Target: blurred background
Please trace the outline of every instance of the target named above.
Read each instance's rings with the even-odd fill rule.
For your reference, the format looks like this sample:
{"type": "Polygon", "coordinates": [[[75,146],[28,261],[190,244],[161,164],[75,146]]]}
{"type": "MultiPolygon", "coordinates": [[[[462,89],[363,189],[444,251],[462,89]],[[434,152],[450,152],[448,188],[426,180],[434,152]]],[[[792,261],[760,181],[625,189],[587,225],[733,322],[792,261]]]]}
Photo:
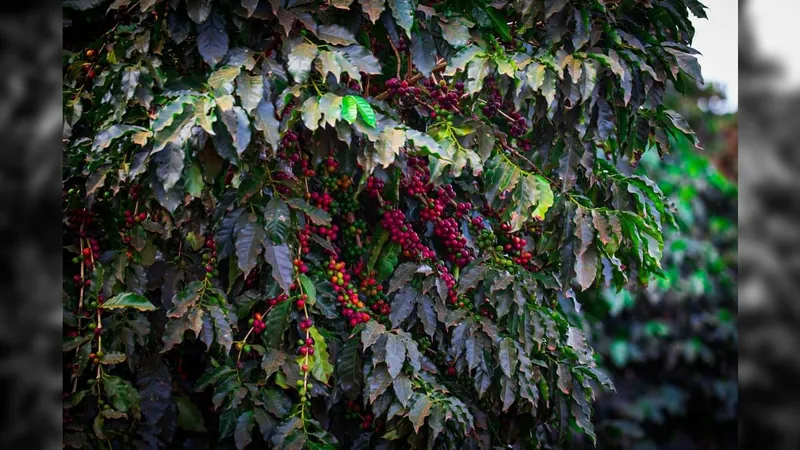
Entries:
{"type": "MultiPolygon", "coordinates": [[[[596,403],[595,423],[599,449],[654,450],[710,450],[735,449],[739,441],[738,402],[738,263],[738,137],[739,78],[737,72],[737,23],[743,5],[729,0],[705,0],[707,19],[694,20],[696,34],[692,46],[703,54],[698,57],[706,83],[686,95],[670,92],[665,99],[665,106],[682,114],[697,133],[704,151],[698,152],[688,141],[672,141],[672,154],[661,161],[655,152],[647,152],[637,170],[655,181],[676,209],[679,228],[666,231],[663,267],[667,278],[651,282],[646,291],[639,294],[597,290],[581,302],[592,317],[593,343],[617,388],[617,393],[602,395],[596,403]]],[[[777,448],[768,444],[758,448],[777,448]]]]}

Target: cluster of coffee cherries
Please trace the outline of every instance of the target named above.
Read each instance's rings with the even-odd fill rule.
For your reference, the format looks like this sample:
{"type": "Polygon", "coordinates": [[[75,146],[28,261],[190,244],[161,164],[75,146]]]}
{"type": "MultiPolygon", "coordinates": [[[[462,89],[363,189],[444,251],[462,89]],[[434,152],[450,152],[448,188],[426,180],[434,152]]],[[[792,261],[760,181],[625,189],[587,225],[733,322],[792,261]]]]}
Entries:
{"type": "Polygon", "coordinates": [[[203,252],[202,258],[205,264],[204,269],[206,273],[206,277],[209,278],[219,275],[219,271],[215,266],[217,262],[216,257],[217,256],[216,249],[216,244],[213,238],[210,236],[205,240],[204,247],[209,251],[203,252]]]}
{"type": "Polygon", "coordinates": [[[275,190],[280,193],[286,195],[290,194],[291,190],[289,186],[286,185],[278,182],[289,180],[293,177],[285,171],[281,170],[275,174],[274,179],[279,183],[275,183],[274,186],[275,190]]]}
{"type": "Polygon", "coordinates": [[[509,135],[513,137],[518,137],[523,135],[528,132],[528,127],[527,122],[518,111],[514,111],[508,114],[509,135]]]}
{"type": "Polygon", "coordinates": [[[316,206],[316,207],[325,211],[330,211],[331,205],[334,201],[334,199],[331,195],[326,192],[321,193],[317,192],[306,193],[306,200],[310,201],[312,205],[316,206]]]}
{"type": "Polygon", "coordinates": [[[383,286],[374,278],[374,274],[367,275],[369,276],[364,275],[360,283],[360,290],[366,298],[366,303],[375,314],[386,316],[391,313],[391,305],[387,302],[387,298],[383,290],[383,286]]]}
{"type": "Polygon", "coordinates": [[[533,256],[531,253],[526,250],[527,244],[527,240],[519,235],[518,233],[511,233],[511,225],[507,223],[502,223],[500,226],[500,233],[498,237],[499,244],[502,245],[502,250],[500,250],[500,246],[496,247],[499,251],[503,251],[512,256],[512,261],[518,265],[523,267],[527,267],[533,256]]]}
{"type": "Polygon", "coordinates": [[[295,258],[293,261],[293,265],[296,271],[299,273],[303,274],[308,273],[309,269],[307,265],[305,263],[301,258],[295,258]]]}
{"type": "Polygon", "coordinates": [[[420,157],[408,157],[409,176],[403,178],[402,185],[406,190],[406,193],[412,197],[421,195],[427,192],[429,187],[430,174],[430,170],[425,160],[420,157]]]}
{"type": "Polygon", "coordinates": [[[400,80],[397,78],[390,78],[385,84],[389,97],[401,96],[411,98],[419,96],[421,91],[418,87],[412,86],[405,80],[400,80]]]}
{"type": "MultiPolygon", "coordinates": [[[[343,174],[336,176],[334,172],[322,178],[323,186],[331,191],[344,191],[352,186],[352,178],[345,174],[343,174]]],[[[332,166],[323,166],[323,168],[329,168],[332,166]]]]}
{"type": "Polygon", "coordinates": [[[357,261],[362,256],[364,249],[364,240],[368,229],[366,222],[362,219],[356,219],[350,224],[345,226],[343,232],[342,258],[346,261],[351,262],[357,261]]]}
{"type": "Polygon", "coordinates": [[[444,264],[440,264],[436,267],[438,276],[445,284],[448,290],[448,295],[447,293],[448,300],[452,305],[456,305],[458,303],[457,294],[455,287],[456,283],[455,277],[452,275],[444,264]]]}
{"type": "Polygon", "coordinates": [[[413,260],[426,259],[434,259],[436,255],[434,251],[422,244],[419,236],[405,220],[405,214],[398,209],[391,209],[384,212],[381,224],[384,229],[388,231],[391,241],[400,244],[404,256],[413,260]]]}
{"type": "Polygon", "coordinates": [[[445,248],[446,256],[447,260],[462,268],[474,259],[471,251],[467,246],[467,239],[460,233],[458,222],[453,218],[446,218],[435,223],[434,230],[434,235],[440,239],[445,248]]]}
{"type": "Polygon", "coordinates": [[[382,195],[385,184],[384,181],[374,176],[370,176],[367,181],[366,187],[365,189],[369,197],[376,198],[382,195]]]}
{"type": "Polygon", "coordinates": [[[486,99],[486,104],[482,110],[483,114],[488,118],[492,118],[496,116],[498,110],[502,108],[503,101],[500,92],[495,83],[493,78],[488,78],[485,83],[485,89],[489,91],[489,93],[486,99]]]}
{"type": "Polygon", "coordinates": [[[316,175],[316,171],[311,167],[310,159],[307,155],[303,155],[302,159],[299,162],[299,172],[300,176],[307,177],[313,177],[316,175]]]}
{"type": "Polygon", "coordinates": [[[450,88],[444,80],[440,80],[437,84],[433,79],[426,79],[421,83],[429,90],[430,96],[434,104],[434,111],[431,115],[432,118],[437,118],[437,114],[444,112],[449,112],[456,111],[460,100],[464,93],[464,86],[463,82],[457,82],[450,88]]]}
{"type": "MultiPolygon", "coordinates": [[[[75,264],[83,264],[88,271],[93,271],[94,261],[100,257],[100,251],[99,242],[94,238],[90,237],[85,239],[87,246],[83,248],[77,256],[72,258],[72,262],[75,264]]],[[[90,280],[87,281],[86,287],[90,284],[90,280]]],[[[78,282],[80,282],[80,277],[78,274],[78,282]]]]}
{"type": "Polygon", "coordinates": [[[281,302],[286,301],[289,297],[287,294],[283,293],[275,297],[271,298],[266,301],[269,307],[273,307],[277,304],[281,302]]]}
{"type": "Polygon", "coordinates": [[[357,287],[353,284],[351,275],[347,272],[346,263],[342,261],[338,261],[334,258],[331,258],[325,268],[325,275],[333,287],[334,292],[337,296],[336,299],[342,309],[342,315],[347,319],[350,326],[354,327],[361,323],[365,323],[370,320],[370,316],[367,311],[365,304],[361,301],[357,287]]]}
{"type": "Polygon", "coordinates": [[[313,338],[309,336],[309,337],[297,341],[298,348],[297,353],[302,356],[313,356],[315,352],[314,347],[314,342],[313,338]]]}
{"type": "Polygon", "coordinates": [[[265,326],[263,320],[262,313],[256,312],[253,316],[248,322],[253,329],[253,333],[260,334],[264,330],[265,326]]]}
{"type": "Polygon", "coordinates": [[[374,415],[370,413],[367,413],[362,416],[360,414],[361,409],[359,404],[349,399],[346,403],[346,407],[347,411],[345,414],[345,419],[352,420],[361,419],[361,423],[360,428],[365,431],[372,429],[373,425],[374,415]]]}
{"type": "Polygon", "coordinates": [[[134,214],[131,210],[125,210],[124,213],[125,221],[125,225],[127,228],[131,228],[137,223],[139,223],[147,219],[148,216],[146,212],[139,212],[138,214],[134,214]]]}
{"type": "Polygon", "coordinates": [[[425,221],[434,221],[438,219],[442,214],[445,210],[446,204],[440,199],[430,199],[425,206],[420,212],[420,218],[425,221]]]}

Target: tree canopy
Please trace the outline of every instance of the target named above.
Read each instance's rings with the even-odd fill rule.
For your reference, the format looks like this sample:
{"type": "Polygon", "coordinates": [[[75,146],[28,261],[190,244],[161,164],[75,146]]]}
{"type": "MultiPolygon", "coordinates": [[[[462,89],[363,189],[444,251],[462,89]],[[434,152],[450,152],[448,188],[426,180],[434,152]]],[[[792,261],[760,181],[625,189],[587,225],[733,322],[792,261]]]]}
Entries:
{"type": "Polygon", "coordinates": [[[65,352],[69,361],[65,441],[70,447],[117,448],[210,445],[282,448],[484,448],[499,446],[558,448],[577,431],[595,439],[591,407],[598,390],[613,388],[586,340],[584,316],[576,294],[593,287],[634,290],[660,276],[665,227],[675,226],[674,211],[655,182],[631,170],[647,150],[665,155],[676,142],[698,143],[686,120],[662,104],[668,85],[684,91],[702,80],[692,40],[691,14],[704,17],[704,7],[695,0],[568,1],[260,0],[65,0],[64,104],[65,352]]]}

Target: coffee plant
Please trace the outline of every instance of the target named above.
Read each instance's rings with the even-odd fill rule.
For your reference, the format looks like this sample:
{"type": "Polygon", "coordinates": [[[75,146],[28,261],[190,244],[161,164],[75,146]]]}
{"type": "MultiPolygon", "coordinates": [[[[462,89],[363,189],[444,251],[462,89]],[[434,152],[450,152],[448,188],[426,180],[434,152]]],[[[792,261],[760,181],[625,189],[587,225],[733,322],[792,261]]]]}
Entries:
{"type": "Polygon", "coordinates": [[[582,1],[382,0],[218,0],[65,0],[64,105],[64,259],[65,444],[75,448],[151,448],[204,446],[210,448],[559,448],[579,432],[595,441],[591,405],[598,392],[614,388],[587,343],[577,294],[594,286],[633,290],[662,275],[663,227],[674,223],[673,211],[656,185],[644,176],[629,174],[646,150],[666,154],[675,138],[697,141],[686,121],[661,102],[668,85],[682,90],[702,79],[693,48],[690,14],[704,15],[697,0],[582,1]]]}

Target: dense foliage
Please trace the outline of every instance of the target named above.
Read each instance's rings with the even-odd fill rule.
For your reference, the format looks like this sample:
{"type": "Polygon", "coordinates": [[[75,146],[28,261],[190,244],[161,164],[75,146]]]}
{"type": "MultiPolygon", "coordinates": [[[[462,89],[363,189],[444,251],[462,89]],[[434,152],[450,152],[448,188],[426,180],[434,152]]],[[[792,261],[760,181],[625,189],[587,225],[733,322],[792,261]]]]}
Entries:
{"type": "Polygon", "coordinates": [[[694,0],[494,2],[455,0],[418,3],[412,0],[257,1],[67,0],[64,64],[65,354],[68,364],[65,402],[66,444],[73,447],[116,448],[211,445],[282,448],[483,448],[498,446],[557,448],[577,430],[595,439],[591,416],[594,395],[613,386],[595,362],[575,293],[599,284],[613,290],[635,289],[662,274],[663,227],[675,221],[660,189],[646,177],[626,173],[648,148],[662,155],[675,139],[697,140],[684,118],[662,104],[669,83],[681,90],[701,79],[691,42],[690,12],[703,16],[703,6],[694,0]]]}
{"type": "Polygon", "coordinates": [[[641,448],[719,449],[736,447],[738,421],[737,351],[738,347],[737,318],[737,189],[709,161],[728,162],[731,151],[726,131],[735,123],[735,114],[717,114],[699,109],[698,102],[716,94],[709,88],[679,99],[672,96],[667,102],[684,115],[700,137],[706,151],[700,154],[684,141],[676,140],[671,156],[662,161],[646,153],[639,168],[650,174],[677,209],[678,228],[665,232],[664,270],[667,276],[638,296],[626,292],[596,291],[599,301],[590,301],[593,316],[598,320],[591,338],[594,347],[604,358],[602,365],[608,368],[618,392],[600,397],[596,403],[599,447],[628,449],[641,448]]]}

